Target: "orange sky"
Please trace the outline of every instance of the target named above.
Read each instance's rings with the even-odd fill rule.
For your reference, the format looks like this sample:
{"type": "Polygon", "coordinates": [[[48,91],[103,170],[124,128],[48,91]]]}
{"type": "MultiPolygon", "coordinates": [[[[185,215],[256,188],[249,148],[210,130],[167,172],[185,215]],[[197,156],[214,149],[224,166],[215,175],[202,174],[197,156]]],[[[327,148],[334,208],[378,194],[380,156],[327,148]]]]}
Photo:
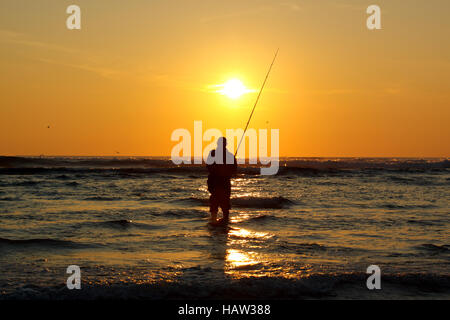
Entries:
{"type": "Polygon", "coordinates": [[[275,50],[280,47],[279,55],[250,127],[280,129],[280,156],[377,156],[450,157],[450,2],[446,0],[424,1],[377,1],[382,11],[382,30],[370,31],[365,26],[367,1],[304,1],[234,0],[226,1],[200,0],[180,1],[109,0],[33,1],[15,0],[0,2],[0,155],[114,155],[118,151],[122,155],[169,156],[175,142],[170,141],[172,130],[179,128],[193,129],[193,120],[202,120],[204,128],[243,128],[257,93],[248,93],[235,101],[212,91],[209,86],[239,77],[248,88],[259,89],[275,50]],[[78,4],[82,11],[82,30],[68,31],[65,26],[66,6],[78,4]]]}

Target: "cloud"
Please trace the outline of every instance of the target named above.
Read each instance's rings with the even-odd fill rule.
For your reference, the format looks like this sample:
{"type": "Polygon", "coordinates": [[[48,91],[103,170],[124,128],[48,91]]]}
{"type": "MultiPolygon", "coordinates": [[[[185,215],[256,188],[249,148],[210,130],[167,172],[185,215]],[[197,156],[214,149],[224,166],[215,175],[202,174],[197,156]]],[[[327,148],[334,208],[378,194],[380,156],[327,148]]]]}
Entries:
{"type": "Polygon", "coordinates": [[[103,77],[108,78],[116,78],[121,72],[118,71],[110,68],[103,67],[86,64],[80,63],[81,64],[72,63],[68,63],[50,59],[38,58],[34,60],[36,60],[45,63],[63,66],[82,70],[95,73],[103,77]]]}
{"type": "Polygon", "coordinates": [[[60,53],[68,54],[67,58],[62,57],[59,59],[51,59],[47,57],[27,57],[30,59],[44,63],[63,66],[82,70],[95,73],[106,78],[113,78],[120,73],[120,71],[110,68],[102,66],[94,61],[102,61],[101,57],[96,57],[91,54],[88,55],[80,50],[66,47],[29,38],[27,35],[13,31],[7,30],[0,30],[0,42],[24,46],[53,51],[60,53]],[[73,62],[75,60],[79,60],[81,62],[73,62]]]}
{"type": "Polygon", "coordinates": [[[303,10],[298,1],[286,1],[277,3],[275,0],[275,2],[268,4],[267,3],[252,7],[251,9],[236,11],[231,12],[214,16],[209,16],[202,19],[201,18],[201,22],[207,23],[218,20],[225,20],[248,15],[252,15],[256,13],[263,12],[267,12],[271,13],[274,10],[281,8],[287,9],[293,11],[298,11],[303,10]]]}
{"type": "Polygon", "coordinates": [[[401,92],[401,90],[397,88],[386,88],[385,91],[386,93],[391,94],[397,94],[401,92]]]}
{"type": "Polygon", "coordinates": [[[291,1],[289,2],[281,2],[280,5],[289,9],[293,11],[298,11],[302,10],[302,9],[298,1],[291,1]]]}
{"type": "Polygon", "coordinates": [[[376,89],[339,89],[317,90],[307,91],[311,94],[316,95],[328,95],[332,96],[345,95],[395,95],[400,94],[404,91],[395,85],[390,87],[383,87],[376,89]]]}
{"type": "Polygon", "coordinates": [[[0,29],[0,38],[13,38],[18,37],[22,35],[23,34],[19,33],[12,31],[8,30],[4,30],[0,29]]]}
{"type": "Polygon", "coordinates": [[[13,31],[5,30],[0,30],[0,41],[15,44],[47,49],[63,52],[70,53],[79,52],[73,49],[62,46],[44,42],[31,39],[28,38],[25,34],[19,33],[13,31]]]}
{"type": "Polygon", "coordinates": [[[309,91],[313,94],[324,95],[344,95],[351,94],[355,93],[355,90],[349,89],[332,89],[328,90],[317,90],[309,91]]]}

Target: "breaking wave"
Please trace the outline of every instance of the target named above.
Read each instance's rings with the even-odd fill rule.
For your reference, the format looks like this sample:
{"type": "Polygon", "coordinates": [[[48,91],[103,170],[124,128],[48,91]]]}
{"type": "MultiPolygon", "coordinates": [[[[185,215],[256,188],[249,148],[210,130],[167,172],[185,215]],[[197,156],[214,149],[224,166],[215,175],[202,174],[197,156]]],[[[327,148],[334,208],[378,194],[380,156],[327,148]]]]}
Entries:
{"type": "MultiPolygon", "coordinates": [[[[108,284],[84,284],[83,290],[68,290],[64,284],[52,287],[32,286],[26,285],[10,293],[2,295],[0,299],[11,300],[17,299],[62,300],[71,300],[78,299],[87,300],[110,299],[135,300],[153,300],[206,299],[235,300],[248,299],[252,300],[271,299],[326,299],[335,298],[340,299],[351,290],[355,296],[368,297],[368,291],[365,285],[367,278],[366,273],[340,273],[336,274],[317,274],[296,278],[268,277],[254,277],[235,279],[224,277],[220,279],[198,282],[195,278],[191,281],[161,281],[150,283],[137,284],[132,282],[123,284],[118,283],[108,284]]],[[[435,293],[447,293],[450,289],[450,276],[446,275],[418,274],[384,274],[383,279],[383,286],[394,285],[393,290],[381,290],[377,298],[400,298],[402,293],[415,289],[426,294],[435,293]]],[[[200,269],[196,272],[208,273],[212,270],[200,269]]]]}
{"type": "Polygon", "coordinates": [[[103,221],[90,223],[95,225],[96,226],[102,226],[107,227],[124,229],[133,228],[143,229],[147,230],[158,229],[162,226],[158,226],[140,222],[136,222],[132,220],[125,219],[121,219],[119,220],[103,221]]]}
{"type": "Polygon", "coordinates": [[[29,246],[52,247],[60,247],[75,248],[92,247],[93,245],[76,242],[65,240],[61,240],[45,238],[27,239],[14,239],[0,238],[0,246],[4,245],[17,246],[29,246]]]}
{"type": "Polygon", "coordinates": [[[426,243],[421,245],[417,248],[422,249],[430,252],[437,253],[446,253],[450,252],[450,245],[436,245],[428,243],[426,243]]]}
{"type": "MultiPolygon", "coordinates": [[[[47,174],[57,173],[59,178],[64,177],[64,173],[91,173],[132,176],[146,174],[186,174],[193,179],[206,174],[204,165],[192,164],[176,165],[167,157],[160,158],[136,157],[10,157],[0,156],[0,174],[18,175],[47,174]]],[[[384,170],[388,172],[406,172],[440,171],[450,169],[450,160],[442,158],[424,159],[389,158],[282,158],[279,163],[280,167],[277,175],[293,175],[306,176],[322,174],[335,174],[352,172],[356,170],[370,172],[384,170]]],[[[239,166],[238,173],[258,176],[260,172],[258,165],[243,164],[239,166]]],[[[408,179],[391,178],[400,182],[408,182],[408,179]]],[[[431,183],[428,181],[417,181],[417,183],[431,183]]]]}
{"type": "Polygon", "coordinates": [[[95,196],[93,197],[88,197],[83,199],[83,200],[88,201],[119,201],[123,199],[120,197],[109,197],[99,196],[95,196]]]}

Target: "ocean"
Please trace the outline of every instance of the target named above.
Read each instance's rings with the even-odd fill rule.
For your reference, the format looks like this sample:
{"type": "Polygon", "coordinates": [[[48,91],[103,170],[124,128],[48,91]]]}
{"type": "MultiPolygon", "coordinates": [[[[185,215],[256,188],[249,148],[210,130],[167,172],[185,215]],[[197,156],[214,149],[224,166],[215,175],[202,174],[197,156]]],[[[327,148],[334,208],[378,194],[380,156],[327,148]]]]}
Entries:
{"type": "Polygon", "coordinates": [[[406,299],[411,298],[450,299],[450,161],[446,159],[364,158],[282,158],[277,176],[260,176],[258,167],[241,165],[232,184],[231,222],[228,227],[218,228],[209,226],[208,192],[206,184],[207,172],[204,166],[176,166],[167,158],[123,157],[0,157],[0,299],[330,299],[406,299]],[[81,269],[81,290],[67,290],[67,267],[75,264],[81,269]],[[381,290],[369,290],[366,284],[369,265],[377,265],[381,271],[381,290]]]}

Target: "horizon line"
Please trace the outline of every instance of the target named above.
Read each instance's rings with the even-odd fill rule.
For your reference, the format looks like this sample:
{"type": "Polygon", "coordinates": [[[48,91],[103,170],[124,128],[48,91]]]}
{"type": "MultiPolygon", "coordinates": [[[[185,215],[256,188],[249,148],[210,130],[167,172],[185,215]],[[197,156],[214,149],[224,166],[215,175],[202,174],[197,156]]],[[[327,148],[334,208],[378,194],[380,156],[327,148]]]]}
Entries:
{"type": "MultiPolygon", "coordinates": [[[[128,158],[132,157],[145,158],[166,158],[170,159],[172,156],[154,155],[135,155],[117,154],[95,155],[66,155],[62,154],[58,155],[44,154],[37,155],[37,154],[22,155],[18,154],[14,155],[6,155],[0,154],[0,157],[83,157],[87,158],[98,157],[121,157],[128,158]]],[[[296,156],[279,156],[278,159],[295,158],[326,158],[330,159],[337,158],[376,158],[380,159],[384,158],[389,159],[395,158],[408,159],[449,159],[450,156],[309,156],[300,155],[296,156]]],[[[235,157],[238,159],[242,159],[243,158],[235,157]]],[[[190,157],[193,159],[196,157],[190,157]]],[[[248,157],[243,159],[249,159],[248,157]]],[[[256,158],[259,159],[259,157],[256,158]]]]}

